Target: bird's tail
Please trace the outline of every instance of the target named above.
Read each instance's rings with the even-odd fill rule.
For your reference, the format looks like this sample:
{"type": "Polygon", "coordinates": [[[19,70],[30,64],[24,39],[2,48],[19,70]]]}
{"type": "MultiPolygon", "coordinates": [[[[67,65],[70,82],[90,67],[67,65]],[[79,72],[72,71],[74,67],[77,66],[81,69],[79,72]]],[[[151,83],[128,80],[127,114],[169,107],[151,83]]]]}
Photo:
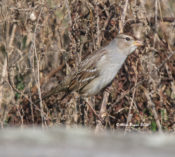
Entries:
{"type": "MultiPolygon", "coordinates": [[[[42,100],[44,100],[50,97],[50,96],[58,94],[60,92],[66,91],[65,87],[59,85],[55,87],[48,92],[42,96],[42,100]]],[[[33,102],[38,103],[41,101],[38,97],[38,99],[33,102]]]]}

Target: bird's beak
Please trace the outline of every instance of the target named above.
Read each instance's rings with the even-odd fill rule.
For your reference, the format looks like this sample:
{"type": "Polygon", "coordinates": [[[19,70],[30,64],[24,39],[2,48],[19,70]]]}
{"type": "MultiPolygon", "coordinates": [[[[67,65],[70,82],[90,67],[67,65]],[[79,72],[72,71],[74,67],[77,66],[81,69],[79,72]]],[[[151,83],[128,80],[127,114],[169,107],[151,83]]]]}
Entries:
{"type": "Polygon", "coordinates": [[[143,46],[143,42],[139,41],[140,40],[136,40],[133,42],[133,46],[134,45],[138,47],[139,46],[143,46]]]}

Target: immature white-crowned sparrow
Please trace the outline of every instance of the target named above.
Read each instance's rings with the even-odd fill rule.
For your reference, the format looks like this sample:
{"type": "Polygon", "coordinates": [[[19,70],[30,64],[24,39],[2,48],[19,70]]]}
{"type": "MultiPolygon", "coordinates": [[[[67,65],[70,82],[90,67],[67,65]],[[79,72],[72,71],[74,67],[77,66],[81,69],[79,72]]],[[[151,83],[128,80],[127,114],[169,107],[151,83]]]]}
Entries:
{"type": "Polygon", "coordinates": [[[142,46],[143,45],[141,41],[136,40],[132,37],[124,34],[119,34],[116,38],[111,41],[108,45],[100,49],[94,53],[90,55],[84,60],[82,61],[76,71],[72,72],[63,82],[54,88],[52,90],[42,97],[44,99],[59,92],[63,91],[67,91],[68,93],[74,91],[76,91],[83,96],[88,97],[86,96],[91,96],[96,95],[99,91],[107,86],[114,78],[124,62],[128,55],[132,53],[138,46],[142,46]]]}

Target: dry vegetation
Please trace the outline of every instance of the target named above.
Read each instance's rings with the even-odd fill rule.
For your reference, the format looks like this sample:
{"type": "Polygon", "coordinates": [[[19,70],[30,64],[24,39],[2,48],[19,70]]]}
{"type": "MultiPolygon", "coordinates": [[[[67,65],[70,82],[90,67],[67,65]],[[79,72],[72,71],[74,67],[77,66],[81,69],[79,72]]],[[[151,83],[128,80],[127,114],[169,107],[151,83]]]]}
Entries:
{"type": "MultiPolygon", "coordinates": [[[[107,112],[104,127],[111,129],[119,129],[141,131],[175,131],[175,29],[175,0],[61,0],[2,0],[0,3],[0,105],[0,119],[1,127],[10,126],[36,125],[41,124],[44,126],[61,125],[81,125],[94,128],[98,122],[92,111],[85,104],[84,100],[79,98],[73,93],[67,96],[64,101],[60,101],[61,94],[54,95],[47,100],[43,101],[38,104],[33,103],[35,96],[41,98],[43,94],[60,82],[63,78],[71,72],[72,68],[76,68],[79,62],[84,59],[87,55],[93,52],[110,41],[120,32],[130,34],[144,41],[145,46],[129,56],[113,83],[108,88],[109,94],[105,95],[107,103],[107,112]],[[128,124],[128,127],[120,125],[122,124],[128,124]],[[136,126],[129,126],[131,123],[136,126]]],[[[100,106],[103,97],[103,91],[91,99],[98,114],[100,106]]]]}

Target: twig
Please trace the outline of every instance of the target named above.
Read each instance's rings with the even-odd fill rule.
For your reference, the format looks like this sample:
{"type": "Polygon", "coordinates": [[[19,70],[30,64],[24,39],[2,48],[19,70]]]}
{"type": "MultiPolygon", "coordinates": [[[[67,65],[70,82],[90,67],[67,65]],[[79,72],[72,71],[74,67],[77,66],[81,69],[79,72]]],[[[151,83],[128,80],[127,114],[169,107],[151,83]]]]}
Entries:
{"type": "Polygon", "coordinates": [[[100,120],[100,121],[103,125],[103,121],[99,115],[98,115],[93,107],[93,105],[91,101],[91,100],[88,99],[90,98],[85,98],[85,100],[87,104],[92,111],[94,115],[95,115],[98,120],[100,120]]]}
{"type": "MultiPolygon", "coordinates": [[[[3,84],[5,80],[5,79],[7,76],[7,56],[5,55],[4,59],[4,63],[2,69],[2,74],[0,82],[0,112],[2,110],[2,106],[3,94],[3,84]]],[[[1,117],[1,128],[3,128],[3,117],[1,117]]]]}
{"type": "Polygon", "coordinates": [[[95,8],[96,12],[96,16],[97,22],[96,20],[97,26],[96,27],[97,35],[97,39],[96,46],[97,44],[97,49],[100,48],[100,42],[101,44],[100,35],[101,34],[100,27],[100,22],[99,11],[97,3],[96,4],[96,10],[95,8]]]}
{"type": "Polygon", "coordinates": [[[17,24],[15,22],[12,29],[12,31],[9,43],[9,48],[11,48],[14,40],[15,32],[16,32],[17,24]]]}
{"type": "Polygon", "coordinates": [[[148,102],[148,106],[151,110],[153,114],[154,118],[156,122],[156,124],[160,133],[162,133],[162,127],[159,119],[158,116],[157,112],[155,108],[155,105],[151,99],[150,95],[147,89],[143,87],[145,95],[146,95],[148,102]]]}
{"type": "Polygon", "coordinates": [[[70,7],[69,2],[68,0],[65,0],[65,5],[68,13],[69,21],[69,25],[72,26],[72,20],[71,15],[71,11],[70,7]]]}
{"type": "Polygon", "coordinates": [[[158,0],[155,0],[155,22],[156,34],[157,32],[157,23],[158,11],[158,0]]]}
{"type": "MultiPolygon", "coordinates": [[[[38,91],[38,93],[40,101],[40,106],[41,112],[40,110],[42,122],[42,127],[44,127],[44,124],[45,120],[43,106],[41,93],[40,78],[40,74],[39,70],[40,72],[40,67],[39,60],[36,50],[36,33],[40,17],[41,17],[41,15],[43,8],[41,8],[40,13],[38,17],[34,32],[33,37],[33,51],[35,58],[36,56],[37,70],[37,79],[35,79],[38,91]]],[[[35,70],[34,73],[35,75],[35,70]]]]}
{"type": "MultiPolygon", "coordinates": [[[[128,126],[130,125],[128,125],[131,121],[133,114],[132,115],[131,111],[133,107],[134,101],[135,96],[136,88],[134,88],[131,101],[129,109],[128,118],[127,116],[127,121],[124,133],[125,136],[127,131],[128,131],[129,127],[128,126]]],[[[134,69],[136,76],[135,87],[137,83],[138,74],[137,70],[134,68],[134,69]]],[[[137,68],[137,64],[136,62],[136,66],[137,68]]]]}
{"type": "Polygon", "coordinates": [[[102,117],[106,116],[102,114],[106,113],[106,106],[108,102],[109,94],[109,92],[108,91],[104,91],[102,104],[101,105],[100,114],[102,117]]]}
{"type": "MultiPolygon", "coordinates": [[[[107,114],[106,111],[106,107],[108,100],[109,96],[109,92],[108,91],[104,91],[102,104],[101,105],[100,113],[100,117],[104,120],[107,114]]],[[[101,121],[98,121],[95,129],[95,133],[101,132],[103,129],[103,123],[102,125],[101,121]]]]}
{"type": "MultiPolygon", "coordinates": [[[[140,81],[135,85],[137,86],[132,87],[132,88],[125,91],[120,95],[122,96],[119,96],[117,100],[112,104],[111,103],[112,108],[114,106],[128,94],[132,91],[135,89],[133,88],[136,88],[140,85],[145,81],[147,81],[147,79],[144,79],[140,81]]],[[[159,71],[162,66],[175,54],[175,51],[174,51],[165,59],[164,60],[158,67],[156,70],[157,71],[159,71]]]]}
{"type": "MultiPolygon", "coordinates": [[[[50,72],[47,76],[42,78],[41,80],[40,78],[40,84],[41,86],[45,83],[54,75],[58,72],[63,68],[64,65],[65,67],[65,64],[62,64],[60,65],[55,69],[50,72]]],[[[37,91],[37,86],[34,86],[32,89],[32,94],[35,94],[37,91]]]]}
{"type": "Polygon", "coordinates": [[[128,0],[126,0],[125,3],[125,4],[121,18],[121,20],[119,24],[119,33],[123,33],[123,29],[125,24],[125,20],[127,11],[128,4],[128,0]]]}

